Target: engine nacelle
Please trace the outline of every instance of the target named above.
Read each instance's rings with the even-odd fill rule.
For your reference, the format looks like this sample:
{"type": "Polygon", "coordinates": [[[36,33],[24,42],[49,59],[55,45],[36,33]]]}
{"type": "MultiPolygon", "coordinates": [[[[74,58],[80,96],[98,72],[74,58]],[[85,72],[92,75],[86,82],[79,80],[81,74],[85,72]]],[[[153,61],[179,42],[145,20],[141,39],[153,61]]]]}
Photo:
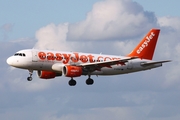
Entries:
{"type": "Polygon", "coordinates": [[[44,79],[51,79],[56,77],[56,73],[51,71],[37,71],[37,73],[39,77],[39,78],[44,79]]]}
{"type": "Polygon", "coordinates": [[[62,70],[64,66],[62,63],[56,63],[52,65],[52,68],[53,70],[58,72],[62,72],[62,70]]]}
{"type": "Polygon", "coordinates": [[[64,66],[63,68],[63,72],[66,77],[77,77],[81,76],[83,71],[82,68],[83,67],[71,66],[64,66]]]}

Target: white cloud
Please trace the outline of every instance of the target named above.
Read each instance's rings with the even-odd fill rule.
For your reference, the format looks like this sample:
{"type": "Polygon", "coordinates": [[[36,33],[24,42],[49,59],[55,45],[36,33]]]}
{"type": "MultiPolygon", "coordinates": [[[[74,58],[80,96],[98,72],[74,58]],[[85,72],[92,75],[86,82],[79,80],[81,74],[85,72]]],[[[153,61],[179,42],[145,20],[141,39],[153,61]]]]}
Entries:
{"type": "MultiPolygon", "coordinates": [[[[15,91],[22,91],[20,90],[32,92],[35,91],[41,91],[47,89],[51,86],[51,82],[46,81],[38,79],[33,79],[33,81],[29,82],[28,82],[26,78],[27,78],[28,74],[27,75],[26,77],[20,73],[18,72],[11,72],[11,76],[12,76],[14,76],[14,80],[12,77],[9,77],[11,78],[7,80],[9,81],[7,81],[10,86],[11,89],[15,91]]],[[[28,72],[27,70],[26,72],[28,72]]]]}
{"type": "Polygon", "coordinates": [[[180,25],[179,27],[180,23],[180,18],[178,17],[164,16],[166,17],[160,17],[158,20],[158,21],[162,28],[163,27],[170,27],[176,30],[180,30],[180,25]]]}
{"type": "Polygon", "coordinates": [[[70,40],[83,40],[81,41],[88,40],[110,40],[125,39],[132,38],[139,35],[153,27],[157,27],[157,21],[156,17],[153,12],[148,12],[143,10],[142,6],[141,6],[135,2],[133,2],[130,0],[106,0],[104,1],[98,2],[93,5],[93,9],[87,15],[86,19],[78,23],[69,25],[69,30],[67,34],[67,39],[70,40]]]}
{"type": "Polygon", "coordinates": [[[179,43],[172,49],[171,50],[171,58],[173,61],[172,65],[169,67],[166,75],[166,79],[163,85],[165,86],[163,87],[178,87],[176,88],[180,89],[180,78],[179,80],[180,76],[179,72],[180,66],[180,43],[179,43]]]}
{"type": "Polygon", "coordinates": [[[64,50],[70,50],[70,47],[68,47],[68,43],[66,41],[66,35],[68,31],[68,23],[60,24],[56,26],[56,25],[52,23],[42,28],[36,32],[36,38],[38,41],[35,46],[34,48],[43,49],[64,50]]]}
{"type": "Polygon", "coordinates": [[[50,120],[48,119],[55,120],[77,120],[81,119],[86,120],[98,119],[99,120],[107,120],[111,119],[115,120],[124,119],[133,119],[138,116],[139,115],[138,111],[129,107],[110,107],[106,108],[96,108],[85,110],[78,110],[80,111],[76,114],[70,114],[64,115],[60,117],[57,117],[57,116],[50,114],[52,115],[46,116],[44,120],[50,120]],[[138,112],[138,115],[137,114],[138,112]]]}
{"type": "Polygon", "coordinates": [[[161,58],[165,57],[173,61],[171,62],[173,63],[169,63],[171,64],[166,70],[165,76],[165,80],[163,84],[163,87],[168,88],[173,87],[180,88],[180,84],[179,86],[180,81],[179,79],[180,77],[179,72],[178,72],[180,68],[180,46],[179,42],[180,34],[179,35],[180,29],[180,19],[179,17],[175,17],[165,16],[166,17],[162,17],[158,18],[158,22],[159,24],[162,28],[162,32],[160,42],[159,40],[160,44],[159,47],[157,52],[158,52],[161,58]]]}

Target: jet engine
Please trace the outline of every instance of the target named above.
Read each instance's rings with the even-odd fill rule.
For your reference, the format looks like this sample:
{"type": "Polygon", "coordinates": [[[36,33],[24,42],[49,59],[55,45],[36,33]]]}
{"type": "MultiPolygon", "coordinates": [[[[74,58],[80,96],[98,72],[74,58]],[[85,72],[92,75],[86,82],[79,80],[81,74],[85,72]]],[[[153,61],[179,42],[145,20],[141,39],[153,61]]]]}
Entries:
{"type": "Polygon", "coordinates": [[[55,78],[57,76],[61,76],[63,74],[61,73],[57,73],[50,71],[37,71],[37,74],[39,78],[44,79],[48,79],[55,78]]]}
{"type": "Polygon", "coordinates": [[[71,66],[67,65],[69,66],[64,66],[63,68],[63,72],[66,77],[77,77],[81,76],[83,72],[82,67],[75,66],[71,66]]]}

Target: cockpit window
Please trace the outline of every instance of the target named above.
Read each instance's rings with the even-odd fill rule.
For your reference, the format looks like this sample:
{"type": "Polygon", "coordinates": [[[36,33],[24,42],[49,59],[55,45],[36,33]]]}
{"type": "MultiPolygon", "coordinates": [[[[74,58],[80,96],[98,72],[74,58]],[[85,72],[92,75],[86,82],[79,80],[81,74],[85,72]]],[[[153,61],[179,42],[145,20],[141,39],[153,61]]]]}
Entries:
{"type": "Polygon", "coordinates": [[[21,56],[25,57],[26,56],[25,53],[15,53],[14,56],[21,56]]]}

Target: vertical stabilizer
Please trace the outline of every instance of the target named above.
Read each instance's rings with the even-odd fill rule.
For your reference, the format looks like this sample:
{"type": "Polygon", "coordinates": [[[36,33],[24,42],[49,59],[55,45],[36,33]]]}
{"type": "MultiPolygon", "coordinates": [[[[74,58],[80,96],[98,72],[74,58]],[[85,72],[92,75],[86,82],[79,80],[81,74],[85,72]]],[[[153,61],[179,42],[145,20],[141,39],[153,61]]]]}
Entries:
{"type": "Polygon", "coordinates": [[[155,49],[159,34],[160,30],[161,29],[151,29],[147,34],[135,48],[131,53],[126,56],[134,57],[135,57],[135,56],[140,58],[143,59],[147,59],[152,60],[155,49]]]}

